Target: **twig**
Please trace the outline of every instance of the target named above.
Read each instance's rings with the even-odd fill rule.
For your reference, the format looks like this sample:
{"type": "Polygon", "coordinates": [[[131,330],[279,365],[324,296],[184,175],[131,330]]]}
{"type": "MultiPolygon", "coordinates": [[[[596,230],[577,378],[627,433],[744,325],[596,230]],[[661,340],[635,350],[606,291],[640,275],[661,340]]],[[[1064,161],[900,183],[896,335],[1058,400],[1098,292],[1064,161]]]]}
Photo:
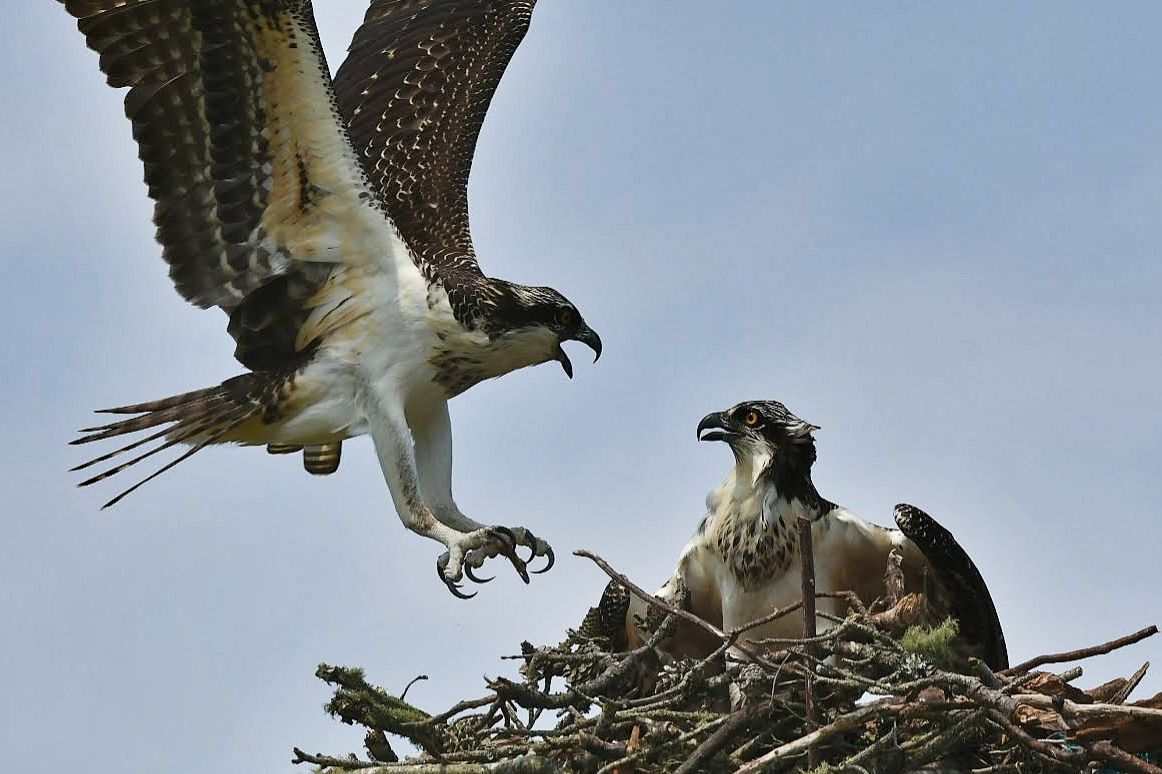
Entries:
{"type": "MultiPolygon", "coordinates": [[[[752,629],[759,627],[797,611],[803,607],[803,600],[799,599],[786,607],[778,608],[764,616],[731,630],[727,635],[739,636],[752,629]]],[[[821,591],[815,590],[813,599],[826,598],[837,598],[845,600],[852,609],[860,613],[866,612],[862,602],[854,592],[846,591],[821,591]]]]}
{"type": "Polygon", "coordinates": [[[1064,717],[1095,717],[1116,716],[1131,717],[1162,724],[1162,709],[1130,705],[1100,704],[1082,704],[1040,694],[1019,694],[1012,697],[1015,702],[1040,709],[1048,709],[1056,711],[1064,717]]]}
{"type": "MultiPolygon", "coordinates": [[[[676,746],[695,738],[708,731],[716,728],[726,722],[726,716],[710,721],[694,729],[679,736],[667,744],[676,746]]],[[[645,748],[640,748],[635,752],[628,754],[620,760],[607,764],[597,771],[596,774],[610,774],[626,764],[632,763],[642,758],[649,750],[645,748]]]]}
{"type": "Polygon", "coordinates": [[[325,767],[349,769],[365,769],[383,765],[375,762],[364,761],[354,757],[343,758],[323,755],[307,753],[295,746],[293,750],[295,756],[292,760],[293,764],[308,763],[325,767]]]}
{"type": "Polygon", "coordinates": [[[1137,774],[1162,774],[1162,768],[1143,760],[1120,749],[1108,740],[1102,740],[1089,745],[1089,749],[1099,758],[1107,762],[1114,764],[1123,770],[1133,772],[1137,774]]]}
{"type": "MultiPolygon", "coordinates": [[[[574,555],[590,559],[610,577],[623,585],[649,605],[664,611],[703,629],[719,639],[734,640],[734,636],[728,634],[697,616],[649,593],[612,568],[604,559],[586,550],[575,550],[574,555]]],[[[734,642],[733,646],[751,660],[765,667],[775,667],[759,653],[742,642],[734,642]]]]}
{"type": "MultiPolygon", "coordinates": [[[[622,756],[631,756],[636,752],[639,747],[641,735],[641,725],[636,722],[633,726],[628,740],[623,747],[622,756]]],[[[613,774],[631,774],[634,768],[631,763],[629,770],[624,770],[620,767],[614,770],[613,774]]]]}
{"type": "MultiPolygon", "coordinates": [[[[803,609],[803,638],[809,642],[816,637],[816,608],[812,532],[811,534],[812,521],[800,515],[797,520],[800,547],[801,577],[801,586],[803,609]]],[[[805,710],[808,732],[814,731],[818,726],[818,712],[816,706],[813,682],[813,670],[809,667],[804,674],[804,690],[805,710]]],[[[808,767],[813,770],[819,766],[818,748],[813,745],[808,748],[808,767]]],[[[807,645],[807,654],[811,653],[811,647],[807,645]]]]}
{"type": "Polygon", "coordinates": [[[1147,660],[1109,700],[1110,704],[1122,704],[1127,700],[1133,691],[1141,682],[1150,667],[1150,662],[1147,660]]]}
{"type": "Polygon", "coordinates": [[[477,699],[460,701],[448,710],[440,714],[431,716],[425,722],[432,725],[441,725],[456,715],[470,709],[475,709],[491,705],[496,699],[495,694],[477,699]]]}
{"type": "Polygon", "coordinates": [[[1106,654],[1115,650],[1138,642],[1159,632],[1157,625],[1151,625],[1132,634],[1098,645],[1065,652],[1038,656],[1025,662],[1001,671],[999,674],[1010,675],[1016,675],[1046,664],[1067,662],[1087,658],[1092,656],[1106,654]]]}
{"type": "Polygon", "coordinates": [[[990,718],[1006,732],[1019,741],[1026,747],[1052,762],[1079,768],[1084,761],[1079,753],[1064,750],[1059,747],[1033,737],[1015,723],[1005,713],[991,708],[988,713],[990,718]]]}
{"type": "Polygon", "coordinates": [[[420,674],[411,680],[405,687],[399,696],[399,700],[403,701],[406,699],[406,695],[408,691],[416,682],[429,680],[429,677],[425,674],[420,674]]]}
{"type": "Polygon", "coordinates": [[[562,774],[562,769],[552,760],[541,756],[528,755],[497,762],[441,762],[378,764],[363,768],[364,774],[562,774]]]}
{"type": "Polygon", "coordinates": [[[582,733],[578,735],[582,741],[585,749],[603,758],[609,759],[620,758],[627,754],[627,745],[623,743],[605,741],[598,736],[590,733],[582,733]]]}
{"type": "Polygon", "coordinates": [[[769,705],[763,704],[749,706],[737,711],[729,717],[727,721],[705,740],[695,750],[677,769],[673,774],[695,774],[702,770],[702,765],[716,754],[730,741],[733,736],[758,717],[770,711],[769,705]]]}
{"type": "Polygon", "coordinates": [[[933,733],[928,740],[907,749],[907,770],[913,770],[932,762],[942,755],[947,755],[959,747],[973,734],[977,722],[987,711],[978,709],[965,712],[950,726],[933,733]]]}
{"type": "Polygon", "coordinates": [[[547,709],[563,709],[579,699],[590,703],[593,696],[605,693],[610,687],[627,676],[644,658],[652,654],[654,649],[664,637],[672,619],[668,616],[643,645],[631,651],[600,675],[573,688],[556,694],[546,694],[528,686],[515,683],[505,678],[497,678],[488,682],[490,688],[507,699],[518,699],[526,708],[547,709]]]}
{"type": "Polygon", "coordinates": [[[897,727],[893,724],[891,731],[845,760],[839,763],[835,768],[841,771],[847,771],[849,767],[858,767],[863,770],[863,764],[875,761],[878,769],[889,770],[898,768],[903,756],[898,747],[898,741],[897,727]],[[885,762],[884,758],[891,758],[885,762]]]}
{"type": "Polygon", "coordinates": [[[880,712],[890,707],[897,709],[903,704],[898,699],[890,698],[870,703],[852,712],[842,715],[831,723],[774,749],[737,769],[734,774],[756,774],[777,761],[805,753],[813,746],[840,733],[855,729],[880,712]]]}

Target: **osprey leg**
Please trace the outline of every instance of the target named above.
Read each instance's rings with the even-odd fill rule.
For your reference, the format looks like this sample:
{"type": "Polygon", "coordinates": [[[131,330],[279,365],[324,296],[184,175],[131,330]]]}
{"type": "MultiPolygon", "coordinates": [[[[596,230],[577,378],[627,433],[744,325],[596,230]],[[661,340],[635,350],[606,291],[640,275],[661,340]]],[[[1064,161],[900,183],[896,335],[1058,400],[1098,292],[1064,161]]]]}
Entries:
{"type": "MultiPolygon", "coordinates": [[[[421,498],[440,522],[456,530],[467,533],[487,528],[461,512],[452,496],[451,483],[453,453],[451,427],[447,401],[439,400],[420,410],[412,409],[407,412],[408,423],[413,437],[415,458],[421,498]]],[[[515,545],[530,548],[530,554],[526,560],[514,559],[514,565],[523,578],[527,564],[537,557],[547,557],[544,568],[528,571],[537,574],[547,572],[556,561],[551,546],[524,527],[502,528],[494,527],[508,536],[515,545]]],[[[478,549],[467,562],[466,573],[470,580],[480,583],[492,578],[481,579],[474,576],[471,569],[481,566],[485,558],[478,549]]]]}
{"type": "Polygon", "coordinates": [[[367,390],[361,396],[374,446],[397,511],[405,527],[414,532],[441,542],[448,550],[436,561],[439,575],[452,593],[461,598],[471,597],[459,591],[466,560],[469,567],[480,567],[487,558],[503,555],[508,558],[526,583],[529,579],[524,562],[515,553],[515,537],[510,529],[495,527],[482,527],[468,531],[459,530],[442,522],[422,497],[412,437],[403,410],[390,405],[367,390]]]}

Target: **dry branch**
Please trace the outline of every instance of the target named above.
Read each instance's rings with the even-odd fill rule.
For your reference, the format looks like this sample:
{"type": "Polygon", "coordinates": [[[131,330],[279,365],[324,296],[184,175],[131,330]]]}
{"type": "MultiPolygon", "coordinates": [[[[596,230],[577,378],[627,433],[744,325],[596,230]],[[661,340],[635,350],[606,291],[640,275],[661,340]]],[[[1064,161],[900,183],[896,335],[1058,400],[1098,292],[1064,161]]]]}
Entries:
{"type": "Polygon", "coordinates": [[[1060,674],[1029,671],[1043,664],[1080,660],[1138,642],[1156,632],[1155,626],[1090,648],[1037,657],[1009,670],[994,673],[979,662],[970,663],[963,674],[908,648],[895,636],[927,605],[922,595],[900,595],[889,608],[870,612],[847,594],[818,594],[767,615],[764,622],[802,610],[805,626],[815,623],[814,596],[847,596],[852,612],[844,620],[818,613],[830,628],[800,640],[744,640],[755,623],[726,633],[665,600],[653,597],[593,553],[579,552],[663,616],[640,648],[611,653],[607,642],[570,632],[564,643],[550,647],[521,646],[519,678],[501,677],[485,681],[487,692],[432,715],[366,682],[359,670],[321,666],[317,674],[336,687],[328,709],[341,720],[366,727],[373,757],[391,754],[386,736],[404,736],[419,748],[420,755],[396,764],[343,756],[309,755],[296,748],[295,762],[368,774],[662,774],[754,774],[761,771],[806,771],[811,753],[837,770],[904,771],[934,764],[949,772],[1015,772],[1083,771],[1090,764],[1136,774],[1162,774],[1162,697],[1125,703],[1146,670],[1085,692],[1070,683],[1082,675],[1080,667],[1060,674]],[[681,618],[717,638],[719,647],[701,659],[675,659],[665,654],[665,644],[681,618]],[[726,652],[742,654],[743,661],[724,670],[726,652]],[[867,690],[882,697],[866,704],[857,701],[867,690]],[[818,724],[811,723],[811,704],[819,710],[818,724]],[[561,690],[551,691],[552,680],[564,680],[561,690]]]}
{"type": "Polygon", "coordinates": [[[1080,660],[1094,656],[1106,654],[1115,650],[1138,642],[1159,632],[1157,625],[1151,625],[1131,634],[1094,646],[1053,654],[1042,655],[1002,671],[1005,675],[1016,675],[1044,665],[1080,660]]]}

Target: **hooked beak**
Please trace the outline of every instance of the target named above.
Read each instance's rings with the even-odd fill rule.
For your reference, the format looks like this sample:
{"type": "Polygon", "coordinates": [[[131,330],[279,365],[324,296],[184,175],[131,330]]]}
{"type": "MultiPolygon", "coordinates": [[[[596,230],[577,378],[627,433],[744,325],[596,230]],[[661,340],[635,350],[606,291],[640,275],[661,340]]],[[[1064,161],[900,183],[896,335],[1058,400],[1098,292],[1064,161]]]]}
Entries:
{"type": "Polygon", "coordinates": [[[595,352],[594,363],[599,359],[602,351],[602,343],[598,334],[586,325],[583,325],[576,335],[572,337],[576,340],[589,346],[595,352]]]}
{"type": "MultiPolygon", "coordinates": [[[[599,335],[585,324],[573,335],[566,340],[575,340],[587,345],[595,352],[594,363],[599,359],[602,351],[602,343],[599,335]]],[[[570,361],[559,343],[555,358],[560,364],[569,378],[573,378],[573,369],[570,361]]]]}
{"type": "Polygon", "coordinates": [[[728,415],[722,411],[709,414],[702,418],[697,427],[697,436],[699,441],[715,441],[728,440],[738,435],[730,427],[728,415]]]}

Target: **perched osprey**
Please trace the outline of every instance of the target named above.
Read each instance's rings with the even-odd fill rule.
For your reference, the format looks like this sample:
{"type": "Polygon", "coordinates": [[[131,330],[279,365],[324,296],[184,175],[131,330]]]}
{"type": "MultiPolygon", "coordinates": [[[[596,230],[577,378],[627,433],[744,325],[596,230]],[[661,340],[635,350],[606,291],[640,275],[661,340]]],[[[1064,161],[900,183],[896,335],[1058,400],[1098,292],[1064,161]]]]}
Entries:
{"type": "MultiPolygon", "coordinates": [[[[821,496],[812,481],[811,468],[817,457],[813,432],[819,428],[797,417],[776,401],[753,401],[704,417],[697,427],[699,441],[725,441],[734,454],[736,464],[721,486],[707,497],[708,512],[679,559],[677,570],[656,595],[681,605],[727,632],[801,599],[801,565],[796,519],[801,516],[811,519],[816,588],[820,591],[854,591],[867,605],[885,595],[884,574],[894,547],[900,551],[907,590],[924,590],[939,612],[958,618],[965,653],[977,656],[994,669],[1008,667],[1007,651],[999,620],[988,589],[974,564],[949,532],[913,505],[896,506],[897,531],[871,524],[821,496]]],[[[599,606],[590,612],[585,625],[619,645],[638,646],[643,639],[634,620],[645,613],[645,603],[610,584],[599,606]],[[623,623],[624,634],[615,628],[623,623]]],[[[702,657],[719,645],[695,626],[682,624],[667,649],[675,655],[702,657]]],[[[754,639],[800,637],[802,620],[789,615],[754,629],[747,635],[754,639]]],[[[840,599],[820,598],[816,609],[842,617],[847,605],[840,599]]],[[[821,630],[830,624],[820,619],[821,630]]]]}
{"type": "Polygon", "coordinates": [[[458,580],[491,556],[506,555],[527,583],[527,568],[514,549],[523,544],[552,564],[551,548],[524,528],[485,527],[461,513],[451,492],[452,441],[447,401],[480,381],[555,359],[572,376],[561,342],[579,340],[601,355],[601,341],[572,303],[552,288],[523,286],[482,274],[468,229],[467,182],[479,129],[501,75],[528,27],[534,0],[373,0],[332,83],[308,0],[61,0],[95,51],[111,86],[129,88],[125,101],[155,212],[158,239],[178,293],[199,307],[218,307],[227,314],[236,357],[249,371],[212,388],[106,411],[136,416],[85,431],[78,444],[144,431],[150,434],[78,467],[82,469],[145,446],[146,450],[82,482],[90,485],[180,443],[191,447],[148,477],[113,498],[107,506],[211,443],[264,444],[271,453],[303,452],[305,465],[313,474],[335,471],[343,439],[370,433],[398,514],[408,529],[445,544],[437,565],[441,577],[459,597],[458,580]]]}

